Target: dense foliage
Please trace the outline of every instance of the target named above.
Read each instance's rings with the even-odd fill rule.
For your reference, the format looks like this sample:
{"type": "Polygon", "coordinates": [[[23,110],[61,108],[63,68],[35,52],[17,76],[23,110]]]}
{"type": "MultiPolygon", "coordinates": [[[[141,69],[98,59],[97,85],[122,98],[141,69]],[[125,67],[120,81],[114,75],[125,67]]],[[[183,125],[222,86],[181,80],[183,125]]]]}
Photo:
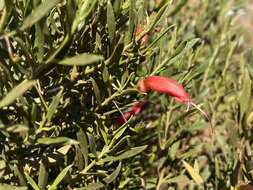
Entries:
{"type": "Polygon", "coordinates": [[[236,188],[253,180],[251,151],[253,116],[251,98],[251,80],[253,76],[252,57],[252,50],[247,49],[239,27],[238,16],[242,11],[243,1],[221,0],[155,0],[0,0],[0,37],[0,186],[5,189],[116,189],[155,189],[159,190],[188,189],[202,189],[219,190],[236,188]],[[170,77],[182,83],[194,102],[208,113],[215,130],[211,131],[210,124],[200,112],[193,107],[188,110],[186,105],[178,103],[174,99],[159,93],[140,93],[137,88],[138,81],[149,75],[157,75],[170,77]],[[120,126],[116,124],[117,119],[130,109],[138,101],[144,105],[141,111],[133,115],[127,122],[120,126]]]}

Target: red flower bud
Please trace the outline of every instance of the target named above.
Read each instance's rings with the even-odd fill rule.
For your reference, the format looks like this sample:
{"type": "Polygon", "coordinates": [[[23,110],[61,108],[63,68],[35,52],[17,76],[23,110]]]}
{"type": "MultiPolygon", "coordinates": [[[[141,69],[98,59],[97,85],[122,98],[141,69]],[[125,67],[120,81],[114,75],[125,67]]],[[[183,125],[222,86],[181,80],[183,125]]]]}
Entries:
{"type": "Polygon", "coordinates": [[[190,103],[191,101],[191,99],[189,95],[184,89],[182,85],[175,80],[173,79],[161,76],[149,76],[139,81],[137,87],[138,85],[138,89],[142,92],[155,91],[157,92],[166,94],[174,98],[179,102],[184,103],[190,103]]]}
{"type": "Polygon", "coordinates": [[[124,113],[123,114],[123,115],[118,118],[117,117],[116,124],[119,126],[123,125],[131,116],[133,116],[137,115],[141,112],[143,104],[139,102],[138,102],[134,104],[133,105],[131,108],[131,110],[124,113]]]}
{"type": "Polygon", "coordinates": [[[154,28],[154,32],[160,32],[161,31],[161,27],[159,26],[158,26],[154,28]]]}
{"type": "Polygon", "coordinates": [[[134,114],[130,111],[123,113],[123,115],[117,118],[116,123],[119,127],[120,126],[124,124],[124,123],[134,114]]]}
{"type": "Polygon", "coordinates": [[[138,102],[134,104],[131,109],[131,112],[135,115],[139,114],[141,112],[143,104],[139,102],[138,102]]]}
{"type": "MultiPolygon", "coordinates": [[[[137,38],[144,30],[144,27],[140,24],[139,23],[136,27],[135,36],[137,40],[137,38]]],[[[141,41],[141,45],[145,46],[148,42],[149,37],[148,36],[146,33],[142,38],[141,41]]]]}

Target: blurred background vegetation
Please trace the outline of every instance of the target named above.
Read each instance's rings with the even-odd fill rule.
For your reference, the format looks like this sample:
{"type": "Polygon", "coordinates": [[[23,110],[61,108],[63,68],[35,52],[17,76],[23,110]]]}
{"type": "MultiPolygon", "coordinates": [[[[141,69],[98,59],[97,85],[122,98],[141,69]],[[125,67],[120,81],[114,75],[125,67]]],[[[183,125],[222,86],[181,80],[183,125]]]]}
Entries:
{"type": "Polygon", "coordinates": [[[50,189],[130,189],[134,190],[147,189],[165,190],[184,189],[196,190],[207,189],[213,190],[236,189],[246,190],[253,179],[252,141],[253,107],[251,99],[253,70],[252,62],[253,52],[251,48],[253,24],[251,11],[253,6],[251,0],[88,0],[0,0],[0,151],[0,189],[32,189],[39,190],[50,189]],[[173,78],[181,82],[194,101],[209,113],[214,127],[214,133],[210,129],[210,125],[198,111],[176,102],[166,96],[157,93],[143,94],[138,92],[136,85],[140,79],[151,75],[159,75],[173,78]],[[138,101],[146,103],[140,114],[131,118],[122,126],[115,125],[116,119],[138,101]]]}

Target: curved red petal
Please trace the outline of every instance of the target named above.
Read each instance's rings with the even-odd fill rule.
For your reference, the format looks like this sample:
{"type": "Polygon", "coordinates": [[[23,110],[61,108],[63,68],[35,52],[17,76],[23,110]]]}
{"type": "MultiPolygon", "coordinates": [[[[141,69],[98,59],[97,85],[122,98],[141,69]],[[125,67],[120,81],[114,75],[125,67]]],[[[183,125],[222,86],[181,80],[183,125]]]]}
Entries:
{"type": "Polygon", "coordinates": [[[175,98],[178,102],[185,103],[190,102],[191,100],[189,95],[184,89],[182,85],[175,80],[167,77],[159,76],[150,76],[143,79],[138,83],[138,89],[142,92],[155,91],[161,93],[163,93],[175,98]]]}

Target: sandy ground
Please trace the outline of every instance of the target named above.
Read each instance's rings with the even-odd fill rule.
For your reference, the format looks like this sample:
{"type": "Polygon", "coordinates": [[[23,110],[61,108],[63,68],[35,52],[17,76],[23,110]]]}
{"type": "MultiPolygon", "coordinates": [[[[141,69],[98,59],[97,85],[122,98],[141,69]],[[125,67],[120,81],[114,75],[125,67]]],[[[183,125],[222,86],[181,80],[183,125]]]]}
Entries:
{"type": "Polygon", "coordinates": [[[253,41],[253,0],[245,0],[246,2],[244,12],[243,10],[241,17],[240,15],[238,24],[241,25],[242,29],[244,32],[245,38],[245,42],[249,43],[247,45],[251,47],[252,47],[253,41]]]}

